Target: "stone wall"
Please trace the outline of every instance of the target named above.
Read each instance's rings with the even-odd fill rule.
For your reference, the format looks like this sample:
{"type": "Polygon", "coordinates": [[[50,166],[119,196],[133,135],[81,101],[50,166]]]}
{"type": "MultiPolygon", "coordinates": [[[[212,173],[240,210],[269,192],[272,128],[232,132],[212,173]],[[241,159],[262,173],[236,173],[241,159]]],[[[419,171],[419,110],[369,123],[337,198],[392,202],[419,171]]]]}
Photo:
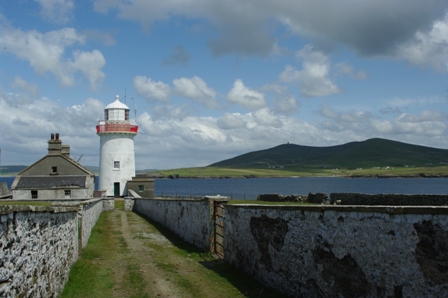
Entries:
{"type": "Polygon", "coordinates": [[[109,198],[105,197],[107,198],[102,198],[103,210],[104,211],[109,211],[114,210],[115,204],[114,198],[109,198]]]}
{"type": "Polygon", "coordinates": [[[401,194],[374,194],[352,193],[330,193],[330,203],[334,203],[338,201],[343,205],[386,205],[401,206],[405,205],[422,206],[448,206],[448,195],[433,195],[417,194],[413,195],[401,194]]]}
{"type": "Polygon", "coordinates": [[[279,206],[225,205],[225,260],[248,273],[267,285],[293,297],[448,297],[448,207],[421,207],[337,206],[279,206]]]}
{"type": "Polygon", "coordinates": [[[143,199],[135,199],[133,210],[134,211],[164,225],[185,241],[207,251],[210,249],[210,238],[212,230],[211,223],[211,217],[213,210],[213,201],[229,201],[228,197],[206,197],[199,199],[177,199],[163,197],[165,198],[143,199]]]}
{"type": "Polygon", "coordinates": [[[56,207],[0,206],[0,297],[56,297],[61,293],[68,276],[71,265],[77,260],[78,254],[78,207],[56,207]]]}
{"type": "MultiPolygon", "coordinates": [[[[104,208],[104,203],[102,199],[92,199],[83,201],[53,201],[52,207],[32,206],[0,206],[0,297],[57,297],[62,291],[68,276],[71,265],[75,262],[81,249],[86,246],[92,230],[104,208]]],[[[110,203],[111,199],[105,204],[110,207],[110,203]]]]}
{"type": "Polygon", "coordinates": [[[96,223],[99,217],[103,210],[103,203],[102,199],[91,199],[93,200],[88,200],[80,204],[81,227],[81,242],[82,248],[86,247],[92,230],[96,223]]]}
{"type": "Polygon", "coordinates": [[[134,198],[124,198],[124,209],[127,211],[132,211],[134,207],[134,198]]]}
{"type": "Polygon", "coordinates": [[[5,182],[0,182],[0,196],[7,195],[10,193],[9,188],[8,190],[7,183],[5,182]]]}

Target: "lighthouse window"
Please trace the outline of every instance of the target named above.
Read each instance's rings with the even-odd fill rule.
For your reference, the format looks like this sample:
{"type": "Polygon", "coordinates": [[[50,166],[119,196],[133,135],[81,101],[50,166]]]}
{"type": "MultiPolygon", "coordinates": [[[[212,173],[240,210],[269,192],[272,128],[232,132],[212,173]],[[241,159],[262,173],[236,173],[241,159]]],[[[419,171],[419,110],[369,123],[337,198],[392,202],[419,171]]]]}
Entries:
{"type": "Polygon", "coordinates": [[[114,169],[119,169],[120,167],[120,161],[114,161],[114,169]]]}
{"type": "Polygon", "coordinates": [[[105,110],[105,120],[108,121],[109,119],[109,111],[107,110],[105,110]]]}
{"type": "Polygon", "coordinates": [[[129,110],[125,110],[125,120],[129,120],[129,110]]]}

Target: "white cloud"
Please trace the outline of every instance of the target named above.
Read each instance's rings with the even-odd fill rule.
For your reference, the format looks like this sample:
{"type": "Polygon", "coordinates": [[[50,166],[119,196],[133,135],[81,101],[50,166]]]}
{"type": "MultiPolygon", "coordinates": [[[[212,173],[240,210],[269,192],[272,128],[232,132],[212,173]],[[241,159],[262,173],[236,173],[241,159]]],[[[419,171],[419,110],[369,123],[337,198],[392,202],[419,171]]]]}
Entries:
{"type": "Polygon", "coordinates": [[[173,91],[178,95],[191,99],[191,100],[200,104],[207,108],[212,109],[219,108],[219,104],[216,98],[216,91],[209,87],[207,85],[201,78],[195,76],[191,78],[186,78],[174,79],[173,82],[174,87],[173,91]]]}
{"type": "Polygon", "coordinates": [[[0,132],[0,137],[2,140],[2,151],[3,155],[10,164],[15,164],[28,165],[47,154],[47,141],[50,137],[50,133],[60,133],[62,142],[71,146],[71,152],[78,157],[84,154],[83,161],[88,162],[87,165],[98,165],[97,151],[98,153],[99,140],[95,133],[95,126],[97,125],[98,117],[103,114],[104,105],[96,99],[88,99],[80,105],[69,107],[64,107],[46,98],[33,98],[33,100],[19,105],[13,105],[0,94],[0,125],[2,129],[0,132]]]}
{"type": "Polygon", "coordinates": [[[317,112],[328,119],[319,124],[323,134],[326,135],[326,131],[331,132],[333,137],[339,136],[343,139],[361,140],[374,137],[378,137],[396,140],[413,144],[419,144],[432,147],[446,147],[448,144],[447,131],[448,125],[447,120],[448,118],[445,112],[425,110],[416,115],[402,114],[391,120],[387,120],[372,116],[371,114],[363,111],[356,110],[336,111],[328,105],[325,105],[317,112]]]}
{"type": "Polygon", "coordinates": [[[329,74],[331,65],[328,56],[323,53],[324,52],[314,50],[311,45],[307,45],[296,54],[299,59],[303,60],[302,66],[302,70],[297,70],[290,65],[286,66],[284,71],[280,75],[280,79],[285,82],[294,83],[299,86],[303,95],[311,97],[318,96],[326,96],[342,92],[329,78],[329,74]]]}
{"type": "Polygon", "coordinates": [[[133,81],[134,87],[139,96],[148,99],[155,99],[162,102],[168,102],[170,93],[171,93],[171,89],[169,85],[164,83],[160,81],[156,82],[151,79],[144,76],[136,76],[133,81]]]}
{"type": "Polygon", "coordinates": [[[169,119],[181,120],[189,116],[190,115],[189,110],[186,106],[171,106],[163,105],[161,106],[156,106],[152,109],[154,118],[157,119],[161,118],[164,119],[168,118],[169,119]]]}
{"type": "Polygon", "coordinates": [[[189,19],[203,21],[199,26],[210,26],[217,30],[217,34],[213,34],[208,44],[214,56],[224,55],[232,53],[243,56],[273,54],[278,47],[274,32],[281,25],[291,32],[315,42],[336,46],[343,45],[365,56],[377,56],[409,59],[411,63],[419,65],[429,65],[437,69],[443,68],[446,72],[446,19],[448,4],[445,0],[408,0],[404,6],[400,1],[383,1],[369,0],[355,3],[351,0],[334,1],[328,0],[307,1],[303,0],[254,1],[248,0],[233,1],[171,0],[164,1],[148,0],[95,0],[93,5],[96,11],[104,13],[116,12],[118,18],[138,21],[146,28],[156,21],[164,21],[181,16],[189,19]],[[428,33],[427,30],[432,24],[433,28],[428,33]]]}
{"type": "Polygon", "coordinates": [[[59,24],[64,24],[71,20],[74,8],[74,4],[73,0],[34,0],[42,6],[41,14],[42,18],[49,21],[59,24]]]}
{"type": "Polygon", "coordinates": [[[11,87],[19,89],[20,92],[13,95],[8,96],[4,99],[10,100],[10,103],[15,106],[19,106],[23,104],[32,103],[34,99],[38,97],[39,93],[39,87],[35,84],[29,83],[19,76],[16,76],[11,84],[11,87]]]}
{"type": "Polygon", "coordinates": [[[258,125],[264,126],[268,126],[272,127],[279,128],[283,126],[282,122],[279,117],[275,115],[267,108],[262,108],[252,113],[252,115],[255,121],[258,125]]]}
{"type": "Polygon", "coordinates": [[[241,118],[239,114],[233,114],[227,113],[222,116],[222,117],[218,119],[217,124],[219,128],[226,130],[240,128],[242,128],[246,126],[246,122],[242,119],[241,118]]]}
{"type": "Polygon", "coordinates": [[[370,119],[372,115],[369,113],[363,111],[352,109],[348,111],[340,112],[336,111],[333,109],[327,104],[323,104],[319,110],[318,113],[323,116],[330,119],[336,120],[342,122],[354,123],[355,122],[364,122],[370,119]]]}
{"type": "Polygon", "coordinates": [[[424,66],[428,65],[441,72],[448,72],[448,11],[444,19],[435,21],[431,29],[426,32],[420,30],[416,32],[413,39],[398,46],[397,55],[398,58],[405,58],[415,65],[424,66]]]}
{"type": "Polygon", "coordinates": [[[358,80],[362,80],[367,79],[368,76],[366,72],[364,71],[355,71],[353,67],[346,62],[340,62],[335,65],[335,68],[336,72],[344,75],[348,75],[352,78],[358,80]]]}
{"type": "Polygon", "coordinates": [[[85,41],[85,36],[78,33],[74,28],[66,28],[48,32],[43,34],[33,30],[29,31],[25,31],[4,26],[0,28],[0,45],[5,50],[19,58],[28,61],[38,74],[42,75],[49,72],[54,74],[64,87],[72,87],[75,83],[75,73],[80,70],[89,81],[92,89],[96,89],[102,82],[105,76],[101,69],[105,65],[105,60],[101,53],[96,49],[91,52],[77,51],[73,52],[73,59],[67,58],[65,56],[66,49],[76,44],[83,44],[85,41]]]}
{"type": "Polygon", "coordinates": [[[104,57],[100,51],[96,50],[91,51],[93,52],[84,52],[78,51],[74,52],[74,58],[70,65],[74,70],[80,70],[84,75],[90,82],[91,88],[95,90],[101,85],[105,77],[105,75],[100,69],[104,66],[106,62],[104,57]]]}
{"type": "Polygon", "coordinates": [[[292,115],[297,112],[297,108],[298,104],[296,98],[291,95],[285,95],[283,96],[278,96],[278,97],[274,99],[274,108],[273,110],[278,113],[280,113],[284,115],[292,115]]]}
{"type": "Polygon", "coordinates": [[[406,123],[415,123],[433,121],[444,121],[448,119],[446,112],[442,111],[438,111],[422,110],[419,115],[410,115],[405,113],[399,116],[397,119],[398,122],[406,123]]]}
{"type": "Polygon", "coordinates": [[[164,58],[162,62],[165,65],[171,65],[169,66],[175,65],[186,66],[191,59],[191,55],[183,46],[179,45],[173,48],[173,52],[169,55],[164,58]]]}
{"type": "MultiPolygon", "coordinates": [[[[326,118],[322,123],[316,126],[293,117],[276,115],[266,107],[245,114],[227,113],[221,115],[205,117],[190,115],[186,107],[157,106],[153,108],[153,115],[143,111],[136,120],[140,128],[135,140],[137,168],[172,168],[202,166],[251,151],[269,148],[288,142],[311,146],[330,146],[375,137],[379,137],[436,147],[448,147],[447,126],[447,113],[428,110],[421,113],[401,115],[392,120],[385,120],[361,110],[336,110],[327,104],[319,112],[326,118]]],[[[46,154],[49,134],[59,132],[63,143],[71,146],[72,156],[79,157],[83,154],[82,165],[98,165],[99,138],[95,133],[96,122],[103,117],[104,103],[91,97],[80,104],[67,107],[49,99],[33,97],[34,88],[28,88],[31,84],[17,77],[16,83],[18,87],[28,91],[32,101],[14,104],[0,89],[0,138],[2,142],[2,157],[11,164],[30,164],[46,154]]],[[[22,94],[12,94],[14,98],[22,94]]]]}
{"type": "Polygon", "coordinates": [[[250,110],[256,110],[262,108],[266,106],[266,102],[263,94],[250,88],[246,87],[243,83],[241,79],[237,79],[234,84],[227,96],[227,100],[233,103],[238,104],[250,110]]]}

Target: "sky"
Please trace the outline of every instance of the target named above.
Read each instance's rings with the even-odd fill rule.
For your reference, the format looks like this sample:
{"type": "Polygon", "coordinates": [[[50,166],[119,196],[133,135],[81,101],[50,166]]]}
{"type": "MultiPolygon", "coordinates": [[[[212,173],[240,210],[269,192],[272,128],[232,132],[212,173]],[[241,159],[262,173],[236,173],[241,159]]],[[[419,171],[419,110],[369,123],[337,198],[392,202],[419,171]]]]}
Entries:
{"type": "Polygon", "coordinates": [[[376,138],[381,138],[448,150],[448,0],[229,0],[215,1],[193,0],[0,0],[0,133],[1,165],[29,165],[46,155],[50,133],[59,133],[64,144],[70,145],[72,158],[87,166],[99,166],[99,138],[94,127],[103,119],[104,106],[114,101],[116,94],[131,110],[131,114],[140,129],[135,139],[136,169],[166,169],[203,166],[252,151],[270,148],[287,142],[307,146],[330,146],[376,138]]]}

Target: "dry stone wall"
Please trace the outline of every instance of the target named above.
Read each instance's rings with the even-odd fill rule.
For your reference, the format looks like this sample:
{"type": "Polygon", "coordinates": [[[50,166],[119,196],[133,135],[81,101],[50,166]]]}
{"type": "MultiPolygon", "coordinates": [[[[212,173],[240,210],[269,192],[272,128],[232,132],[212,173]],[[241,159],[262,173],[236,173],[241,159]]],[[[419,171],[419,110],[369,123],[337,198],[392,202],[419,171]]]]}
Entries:
{"type": "Polygon", "coordinates": [[[68,277],[70,267],[76,260],[78,256],[78,207],[53,207],[5,206],[0,208],[0,297],[57,297],[61,292],[68,277]]]}
{"type": "Polygon", "coordinates": [[[433,207],[325,206],[304,206],[298,207],[284,206],[225,205],[225,260],[247,272],[269,286],[285,293],[292,297],[448,297],[448,207],[433,207]]]}
{"type": "Polygon", "coordinates": [[[206,250],[210,250],[210,236],[212,231],[211,222],[211,216],[213,209],[213,201],[220,200],[228,201],[230,198],[222,197],[205,197],[200,199],[183,199],[165,198],[143,199],[135,199],[133,210],[136,212],[164,225],[185,241],[202,249],[206,250]]]}

